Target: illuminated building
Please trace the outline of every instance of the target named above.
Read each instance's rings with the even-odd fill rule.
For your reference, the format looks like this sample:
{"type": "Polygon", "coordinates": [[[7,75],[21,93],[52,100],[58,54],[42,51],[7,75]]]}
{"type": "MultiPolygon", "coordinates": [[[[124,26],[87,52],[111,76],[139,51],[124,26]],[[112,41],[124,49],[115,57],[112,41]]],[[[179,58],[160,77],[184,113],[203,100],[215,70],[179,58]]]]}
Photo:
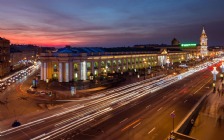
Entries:
{"type": "Polygon", "coordinates": [[[41,67],[41,80],[51,79],[55,79],[61,82],[66,82],[78,80],[86,80],[90,79],[91,73],[95,77],[108,74],[118,72],[116,73],[121,73],[126,72],[130,70],[137,70],[145,68],[149,68],[151,66],[164,66],[167,64],[167,60],[172,63],[176,62],[185,61],[187,58],[187,53],[183,52],[179,49],[173,49],[139,48],[130,47],[112,48],[76,48],[66,47],[60,49],[56,52],[48,53],[43,53],[40,55],[41,67]]]}
{"type": "Polygon", "coordinates": [[[4,76],[10,72],[10,41],[6,39],[0,37],[0,77],[4,76]]]}
{"type": "Polygon", "coordinates": [[[207,41],[208,39],[204,29],[204,26],[202,32],[202,33],[200,37],[200,42],[199,44],[195,43],[186,43],[180,44],[180,48],[184,51],[189,53],[189,57],[192,58],[201,58],[205,57],[209,55],[208,50],[207,41]]]}
{"type": "Polygon", "coordinates": [[[98,77],[99,76],[117,72],[117,73],[121,73],[126,72],[132,70],[144,69],[153,66],[160,66],[171,65],[176,62],[180,63],[191,59],[206,56],[208,55],[207,46],[207,37],[203,28],[202,34],[200,40],[200,45],[195,43],[185,44],[181,44],[175,37],[172,41],[172,45],[166,45],[164,44],[160,45],[156,44],[140,45],[135,45],[134,47],[106,48],[72,48],[69,46],[60,49],[56,52],[48,53],[43,53],[40,55],[41,67],[41,80],[51,79],[55,79],[61,82],[66,82],[78,80],[86,80],[90,79],[90,76],[98,77]]]}
{"type": "Polygon", "coordinates": [[[204,29],[204,26],[202,32],[200,39],[200,52],[202,57],[205,56],[209,55],[208,54],[208,48],[207,41],[208,39],[204,29]]]}

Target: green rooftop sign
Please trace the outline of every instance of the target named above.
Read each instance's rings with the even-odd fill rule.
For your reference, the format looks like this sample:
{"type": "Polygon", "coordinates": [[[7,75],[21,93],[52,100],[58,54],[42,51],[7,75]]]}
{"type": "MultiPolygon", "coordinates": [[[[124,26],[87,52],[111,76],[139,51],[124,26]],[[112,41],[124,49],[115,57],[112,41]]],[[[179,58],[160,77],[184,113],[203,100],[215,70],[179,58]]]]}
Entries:
{"type": "Polygon", "coordinates": [[[197,46],[198,45],[193,43],[191,44],[181,44],[181,47],[184,48],[192,48],[197,46]]]}

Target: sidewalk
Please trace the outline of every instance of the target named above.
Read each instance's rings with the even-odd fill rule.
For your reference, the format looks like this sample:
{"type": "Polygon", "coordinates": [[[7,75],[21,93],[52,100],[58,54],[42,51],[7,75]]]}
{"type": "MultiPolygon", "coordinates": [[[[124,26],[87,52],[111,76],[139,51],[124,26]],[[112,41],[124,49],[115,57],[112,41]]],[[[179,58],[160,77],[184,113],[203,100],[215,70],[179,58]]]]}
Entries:
{"type": "MultiPolygon", "coordinates": [[[[224,97],[220,91],[220,95],[217,91],[216,93],[210,95],[207,99],[203,106],[203,107],[198,116],[193,127],[191,132],[190,135],[191,136],[200,140],[223,140],[224,138],[224,97]]],[[[222,86],[220,86],[220,89],[222,89],[222,86]]]]}

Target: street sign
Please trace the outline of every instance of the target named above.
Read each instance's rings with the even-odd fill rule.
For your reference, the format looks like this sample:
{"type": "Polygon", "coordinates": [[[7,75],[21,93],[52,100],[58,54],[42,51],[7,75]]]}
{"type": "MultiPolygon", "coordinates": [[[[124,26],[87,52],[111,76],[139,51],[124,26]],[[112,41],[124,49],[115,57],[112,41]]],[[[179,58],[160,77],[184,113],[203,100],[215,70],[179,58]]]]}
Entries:
{"type": "Polygon", "coordinates": [[[175,118],[175,112],[174,111],[169,115],[173,118],[175,118]]]}
{"type": "Polygon", "coordinates": [[[76,94],[76,90],[74,86],[71,86],[71,94],[72,96],[76,94]]]}

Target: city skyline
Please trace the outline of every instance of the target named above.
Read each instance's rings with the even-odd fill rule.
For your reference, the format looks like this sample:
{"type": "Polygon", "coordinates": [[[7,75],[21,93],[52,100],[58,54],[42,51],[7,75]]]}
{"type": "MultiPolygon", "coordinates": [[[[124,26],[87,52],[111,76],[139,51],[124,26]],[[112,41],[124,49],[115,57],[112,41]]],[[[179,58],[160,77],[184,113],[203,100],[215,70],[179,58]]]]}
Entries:
{"type": "Polygon", "coordinates": [[[223,45],[224,43],[222,37],[224,34],[224,28],[222,25],[224,21],[222,17],[222,8],[224,2],[216,0],[215,2],[201,1],[203,0],[195,1],[191,0],[185,1],[170,0],[169,3],[166,1],[159,1],[147,0],[139,2],[129,1],[124,0],[117,2],[111,1],[107,2],[99,0],[97,1],[51,1],[32,1],[24,0],[20,1],[12,0],[8,1],[2,0],[0,7],[0,17],[1,21],[0,30],[0,36],[9,39],[11,43],[22,44],[33,44],[41,46],[45,46],[62,47],[66,45],[85,47],[85,46],[104,47],[110,47],[131,46],[137,44],[157,43],[160,44],[170,44],[172,39],[175,37],[182,43],[199,43],[199,36],[202,30],[203,25],[209,38],[208,43],[209,46],[216,45],[223,45]]]}

